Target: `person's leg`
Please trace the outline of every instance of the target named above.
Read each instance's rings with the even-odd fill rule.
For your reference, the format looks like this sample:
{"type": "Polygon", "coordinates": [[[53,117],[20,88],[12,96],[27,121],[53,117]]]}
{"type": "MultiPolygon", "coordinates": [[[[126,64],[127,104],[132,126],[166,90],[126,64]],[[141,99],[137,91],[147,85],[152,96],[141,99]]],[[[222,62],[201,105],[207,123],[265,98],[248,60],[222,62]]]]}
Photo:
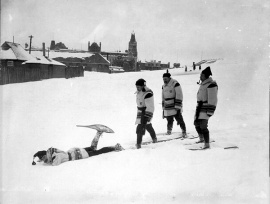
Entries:
{"type": "Polygon", "coordinates": [[[210,147],[209,142],[209,134],[208,125],[208,121],[207,119],[203,119],[202,121],[201,119],[200,125],[201,131],[203,135],[205,144],[205,147],[203,148],[208,148],[210,147]]]}
{"type": "Polygon", "coordinates": [[[146,125],[146,129],[149,133],[154,143],[157,142],[157,139],[155,131],[151,123],[146,125]]]}
{"type": "Polygon", "coordinates": [[[92,147],[83,148],[87,151],[87,152],[89,156],[89,157],[94,156],[105,153],[108,153],[114,151],[121,151],[125,149],[118,143],[114,146],[104,147],[98,150],[93,150],[92,147]]]}
{"type": "Polygon", "coordinates": [[[137,137],[137,142],[136,146],[138,149],[141,148],[142,139],[143,135],[143,130],[144,132],[143,127],[140,123],[139,125],[138,123],[136,131],[137,137]]]}
{"type": "Polygon", "coordinates": [[[98,143],[100,136],[104,133],[102,132],[97,131],[96,135],[95,136],[92,141],[91,145],[91,149],[96,150],[97,148],[98,143]]]}
{"type": "Polygon", "coordinates": [[[89,157],[99,155],[104,153],[108,153],[114,151],[115,151],[115,147],[113,146],[111,147],[105,147],[98,150],[87,151],[87,152],[89,156],[89,157]]]}
{"type": "Polygon", "coordinates": [[[166,117],[167,121],[167,134],[169,134],[170,135],[172,131],[173,127],[173,123],[174,121],[173,116],[168,116],[166,117]]]}
{"type": "Polygon", "coordinates": [[[177,122],[177,124],[179,124],[182,131],[183,138],[185,135],[186,137],[186,127],[181,111],[180,113],[180,109],[178,113],[175,117],[175,118],[177,122]]]}
{"type": "Polygon", "coordinates": [[[198,119],[194,121],[194,125],[197,132],[199,136],[199,140],[198,143],[203,142],[204,142],[204,138],[200,125],[201,121],[202,120],[198,119]]]}

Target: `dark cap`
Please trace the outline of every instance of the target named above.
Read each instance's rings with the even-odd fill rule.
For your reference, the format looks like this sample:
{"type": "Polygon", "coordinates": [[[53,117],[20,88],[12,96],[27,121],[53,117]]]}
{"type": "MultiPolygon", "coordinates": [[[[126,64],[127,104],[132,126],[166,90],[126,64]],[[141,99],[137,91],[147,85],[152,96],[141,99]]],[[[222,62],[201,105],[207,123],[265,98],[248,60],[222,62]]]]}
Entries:
{"type": "Polygon", "coordinates": [[[172,75],[168,72],[168,68],[167,71],[167,72],[163,74],[163,77],[167,77],[170,78],[171,76],[172,75]]]}
{"type": "Polygon", "coordinates": [[[209,78],[210,74],[211,76],[212,74],[210,67],[206,67],[202,72],[202,74],[204,74],[206,78],[209,78]]]}
{"type": "Polygon", "coordinates": [[[42,151],[38,151],[38,152],[34,154],[33,159],[32,165],[35,165],[36,164],[34,160],[36,156],[37,158],[38,156],[39,160],[42,160],[43,156],[47,155],[46,154],[46,151],[44,150],[42,151]]]}
{"type": "Polygon", "coordinates": [[[141,78],[142,79],[138,79],[135,84],[137,86],[145,86],[145,82],[147,82],[145,80],[141,78]]]}

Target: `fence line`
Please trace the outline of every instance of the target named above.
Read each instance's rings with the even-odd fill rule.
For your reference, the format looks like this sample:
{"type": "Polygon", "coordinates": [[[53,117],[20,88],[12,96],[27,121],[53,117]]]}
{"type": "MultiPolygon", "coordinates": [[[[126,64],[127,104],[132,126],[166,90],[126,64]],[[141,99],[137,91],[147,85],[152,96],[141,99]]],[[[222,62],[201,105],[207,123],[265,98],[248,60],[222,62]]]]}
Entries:
{"type": "Polygon", "coordinates": [[[84,75],[84,70],[82,66],[74,66],[70,67],[70,66],[66,67],[52,66],[45,65],[39,64],[41,65],[32,64],[34,65],[28,65],[9,67],[4,66],[0,66],[0,85],[8,84],[13,83],[20,83],[32,81],[37,81],[54,78],[67,78],[65,79],[76,77],[83,77],[84,75]]]}

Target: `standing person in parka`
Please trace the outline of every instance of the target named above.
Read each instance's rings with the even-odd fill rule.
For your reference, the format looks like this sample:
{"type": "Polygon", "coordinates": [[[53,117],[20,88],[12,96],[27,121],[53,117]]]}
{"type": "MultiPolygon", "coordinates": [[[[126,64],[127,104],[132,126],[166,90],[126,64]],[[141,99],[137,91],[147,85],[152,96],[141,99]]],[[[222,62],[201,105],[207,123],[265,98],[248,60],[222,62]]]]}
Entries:
{"type": "Polygon", "coordinates": [[[214,114],[217,104],[218,84],[209,76],[213,74],[212,73],[210,67],[206,67],[201,73],[200,78],[201,82],[200,87],[197,94],[197,105],[195,114],[195,118],[194,122],[195,128],[199,135],[200,141],[199,139],[198,143],[204,142],[205,143],[203,149],[205,149],[210,148],[209,141],[209,140],[208,119],[214,114]]]}
{"type": "Polygon", "coordinates": [[[154,144],[158,141],[157,140],[155,131],[153,128],[151,122],[153,117],[154,109],[154,99],[152,90],[147,87],[146,85],[146,81],[143,79],[138,79],[135,84],[137,89],[136,94],[137,94],[136,98],[137,108],[137,116],[136,121],[137,127],[136,131],[137,137],[137,142],[136,146],[138,149],[141,148],[141,144],[143,135],[145,135],[145,129],[149,132],[154,144]]]}
{"type": "Polygon", "coordinates": [[[173,127],[174,118],[175,118],[182,131],[182,137],[186,138],[186,127],[182,114],[182,106],[183,96],[182,89],[179,82],[171,77],[171,74],[170,74],[167,69],[167,72],[163,74],[163,78],[164,84],[162,87],[162,100],[163,114],[163,118],[167,118],[167,134],[170,135],[172,131],[173,127]]]}

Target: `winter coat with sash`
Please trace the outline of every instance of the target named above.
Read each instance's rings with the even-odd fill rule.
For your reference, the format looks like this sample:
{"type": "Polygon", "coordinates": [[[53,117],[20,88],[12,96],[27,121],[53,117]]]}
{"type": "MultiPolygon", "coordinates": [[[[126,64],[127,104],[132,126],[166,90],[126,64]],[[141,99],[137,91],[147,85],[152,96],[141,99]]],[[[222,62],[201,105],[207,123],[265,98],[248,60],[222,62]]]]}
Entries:
{"type": "Polygon", "coordinates": [[[142,120],[146,120],[148,125],[149,124],[150,124],[152,120],[154,111],[154,99],[152,90],[145,86],[142,91],[137,91],[136,99],[137,107],[137,116],[135,124],[141,124],[142,120]]]}
{"type": "Polygon", "coordinates": [[[164,84],[162,87],[162,105],[164,112],[164,116],[172,116],[177,114],[177,109],[181,110],[182,113],[182,106],[183,96],[182,89],[180,85],[176,80],[171,78],[171,79],[168,84],[164,84]]]}
{"type": "Polygon", "coordinates": [[[218,98],[217,100],[218,88],[217,84],[210,76],[209,78],[202,82],[198,91],[197,96],[197,104],[196,111],[194,119],[209,119],[214,113],[216,109],[218,98]]]}
{"type": "Polygon", "coordinates": [[[46,163],[50,164],[54,166],[58,165],[65,162],[88,158],[89,156],[85,149],[81,148],[74,148],[70,149],[66,152],[58,149],[56,148],[49,148],[46,153],[47,159],[46,163]]]}

